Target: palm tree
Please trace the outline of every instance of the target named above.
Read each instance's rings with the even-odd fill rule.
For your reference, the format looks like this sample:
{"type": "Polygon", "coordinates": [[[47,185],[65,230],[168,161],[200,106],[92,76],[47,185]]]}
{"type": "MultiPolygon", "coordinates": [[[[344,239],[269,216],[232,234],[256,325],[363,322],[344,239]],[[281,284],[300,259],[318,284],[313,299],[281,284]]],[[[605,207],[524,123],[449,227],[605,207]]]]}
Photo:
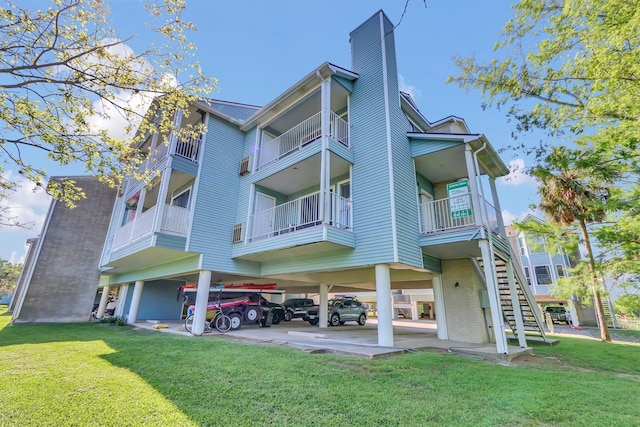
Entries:
{"type": "Polygon", "coordinates": [[[590,273],[591,285],[600,331],[601,340],[607,342],[611,341],[604,314],[597,276],[595,262],[589,238],[588,224],[602,222],[606,217],[606,201],[609,194],[607,187],[620,177],[620,172],[605,158],[597,153],[577,150],[571,150],[566,147],[552,147],[550,154],[544,160],[544,164],[539,165],[532,169],[531,174],[541,182],[537,193],[541,196],[540,209],[550,218],[553,223],[568,226],[577,221],[584,241],[590,273]]]}

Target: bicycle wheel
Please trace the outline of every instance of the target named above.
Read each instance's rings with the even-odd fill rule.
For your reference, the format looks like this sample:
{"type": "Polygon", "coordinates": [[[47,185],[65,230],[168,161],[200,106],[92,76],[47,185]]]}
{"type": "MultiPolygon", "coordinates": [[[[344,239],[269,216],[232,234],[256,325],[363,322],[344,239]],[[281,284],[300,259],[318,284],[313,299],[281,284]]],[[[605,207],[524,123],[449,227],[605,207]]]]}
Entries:
{"type": "Polygon", "coordinates": [[[215,326],[218,331],[222,333],[224,333],[228,332],[231,328],[231,321],[230,317],[226,315],[221,313],[216,316],[215,321],[215,326]]]}
{"type": "Polygon", "coordinates": [[[194,315],[193,314],[186,317],[185,322],[184,326],[187,331],[191,333],[192,331],[194,315]]]}

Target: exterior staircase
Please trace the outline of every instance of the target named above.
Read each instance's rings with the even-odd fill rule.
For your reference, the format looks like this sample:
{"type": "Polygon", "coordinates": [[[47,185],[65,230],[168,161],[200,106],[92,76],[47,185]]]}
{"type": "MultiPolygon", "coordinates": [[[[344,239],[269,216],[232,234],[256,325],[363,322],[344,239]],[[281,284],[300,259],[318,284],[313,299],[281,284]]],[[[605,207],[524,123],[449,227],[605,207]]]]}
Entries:
{"type": "MultiPolygon", "coordinates": [[[[512,262],[515,282],[518,300],[523,319],[524,330],[533,334],[537,334],[546,340],[545,335],[542,318],[534,297],[529,288],[523,273],[522,273],[518,263],[512,262]]],[[[506,263],[502,257],[496,255],[494,260],[502,313],[511,330],[516,338],[518,333],[516,325],[515,315],[512,304],[506,263]]],[[[475,260],[480,268],[484,271],[482,257],[475,260]]],[[[503,254],[506,258],[511,254],[503,254]]]]}
{"type": "Polygon", "coordinates": [[[617,326],[612,308],[610,302],[610,300],[608,296],[604,296],[606,297],[602,297],[601,301],[602,303],[605,320],[607,327],[609,327],[616,328],[617,326]]]}

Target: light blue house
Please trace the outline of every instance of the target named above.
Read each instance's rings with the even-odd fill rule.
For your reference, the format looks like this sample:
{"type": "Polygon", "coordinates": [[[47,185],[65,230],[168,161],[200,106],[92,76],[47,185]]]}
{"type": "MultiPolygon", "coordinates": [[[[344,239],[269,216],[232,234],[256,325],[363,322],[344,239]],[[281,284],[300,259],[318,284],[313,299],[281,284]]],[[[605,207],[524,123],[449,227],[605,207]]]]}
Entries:
{"type": "MultiPolygon", "coordinates": [[[[210,286],[219,283],[274,283],[288,293],[317,293],[325,309],[329,293],[376,291],[379,346],[393,346],[391,289],[433,289],[439,339],[477,343],[495,342],[497,353],[508,354],[504,324],[505,318],[519,337],[520,346],[525,347],[524,330],[539,329],[539,315],[522,275],[513,267],[493,180],[509,172],[484,135],[471,133],[462,119],[453,116],[433,123],[424,118],[409,95],[399,91],[392,24],[381,10],[351,32],[352,64],[347,68],[324,62],[263,107],[212,100],[200,101],[175,119],[185,123],[204,122],[206,132],[199,138],[180,140],[171,135],[168,148],[152,136],[145,143],[151,154],[146,167],[156,170],[156,179],[146,186],[131,179],[116,201],[102,261],[104,296],[116,290],[120,297],[118,311],[131,323],[145,319],[180,319],[183,302],[176,297],[180,285],[197,285],[194,332],[201,334],[210,286]],[[489,182],[486,194],[480,183],[489,182]]],[[[326,310],[320,310],[320,327],[327,327],[326,310]]]]}

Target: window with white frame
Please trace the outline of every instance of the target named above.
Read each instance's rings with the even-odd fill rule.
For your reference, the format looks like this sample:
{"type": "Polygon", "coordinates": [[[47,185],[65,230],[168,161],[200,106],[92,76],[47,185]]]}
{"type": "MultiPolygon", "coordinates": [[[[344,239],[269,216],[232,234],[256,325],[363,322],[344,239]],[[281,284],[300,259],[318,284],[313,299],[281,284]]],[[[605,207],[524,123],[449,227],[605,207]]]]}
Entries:
{"type": "Polygon", "coordinates": [[[556,267],[556,269],[558,277],[566,277],[564,266],[560,264],[557,264],[556,267]]]}
{"type": "Polygon", "coordinates": [[[543,265],[539,266],[535,266],[534,269],[536,277],[537,283],[539,285],[548,285],[552,284],[552,276],[551,278],[550,270],[548,265],[543,265]]]}
{"type": "Polygon", "coordinates": [[[180,207],[187,208],[189,207],[191,187],[190,187],[178,193],[177,193],[172,197],[171,204],[172,205],[180,207]]]}

